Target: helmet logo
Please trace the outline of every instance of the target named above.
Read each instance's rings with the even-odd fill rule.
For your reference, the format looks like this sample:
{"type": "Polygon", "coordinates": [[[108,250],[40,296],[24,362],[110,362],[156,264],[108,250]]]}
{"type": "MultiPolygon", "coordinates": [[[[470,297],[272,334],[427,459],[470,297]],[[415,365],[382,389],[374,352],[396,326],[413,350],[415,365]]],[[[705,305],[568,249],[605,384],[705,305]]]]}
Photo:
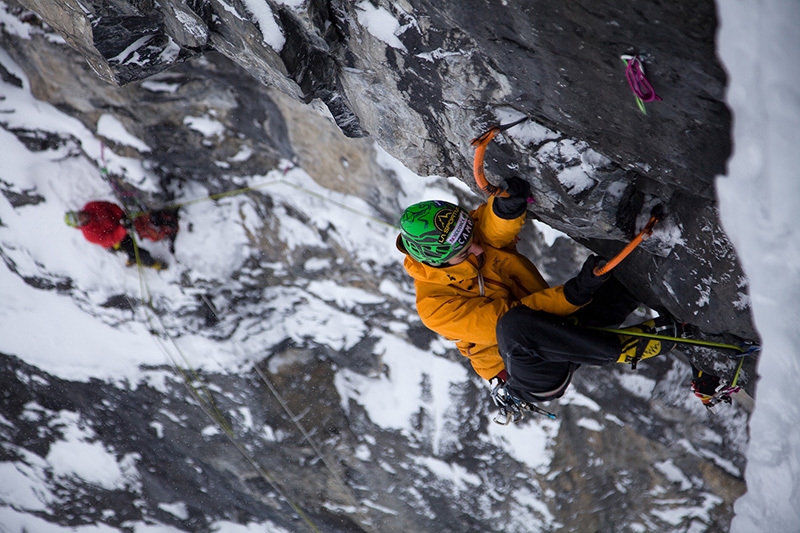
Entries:
{"type": "Polygon", "coordinates": [[[459,247],[465,243],[471,234],[473,224],[472,217],[464,211],[460,209],[446,209],[438,212],[435,218],[435,227],[442,232],[438,240],[440,244],[447,242],[449,245],[459,247]]]}
{"type": "Polygon", "coordinates": [[[438,240],[440,244],[445,241],[452,228],[458,211],[455,209],[442,209],[435,214],[434,224],[437,230],[441,231],[441,234],[438,240]]]}

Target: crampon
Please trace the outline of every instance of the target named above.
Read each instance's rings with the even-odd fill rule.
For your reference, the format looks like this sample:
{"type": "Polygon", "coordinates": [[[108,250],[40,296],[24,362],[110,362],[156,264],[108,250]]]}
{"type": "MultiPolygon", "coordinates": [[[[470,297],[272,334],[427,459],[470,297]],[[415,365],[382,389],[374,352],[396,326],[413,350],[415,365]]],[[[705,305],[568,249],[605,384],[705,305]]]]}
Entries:
{"type": "Polygon", "coordinates": [[[504,426],[521,421],[525,416],[526,412],[531,412],[543,415],[551,419],[555,419],[556,415],[545,410],[533,403],[521,400],[509,392],[504,381],[499,381],[493,388],[491,395],[494,402],[499,407],[499,414],[492,420],[496,423],[504,426]]]}

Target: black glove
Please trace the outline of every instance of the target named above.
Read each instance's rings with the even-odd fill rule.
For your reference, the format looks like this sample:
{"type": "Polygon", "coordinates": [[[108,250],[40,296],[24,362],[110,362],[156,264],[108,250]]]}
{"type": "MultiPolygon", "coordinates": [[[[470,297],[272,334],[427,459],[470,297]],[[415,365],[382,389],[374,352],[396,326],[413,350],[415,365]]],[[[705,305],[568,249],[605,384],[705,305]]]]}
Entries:
{"type": "Polygon", "coordinates": [[[607,273],[602,276],[595,276],[594,269],[605,264],[606,261],[595,255],[590,255],[584,263],[581,270],[578,275],[568,281],[564,285],[564,291],[565,297],[569,303],[578,306],[582,306],[590,302],[595,291],[599,289],[605,281],[609,279],[611,274],[607,273]]]}
{"type": "Polygon", "coordinates": [[[521,178],[515,176],[505,180],[504,189],[510,196],[504,197],[499,195],[495,197],[493,204],[493,213],[500,218],[510,220],[517,218],[522,215],[526,211],[531,189],[530,184],[521,178]]]}

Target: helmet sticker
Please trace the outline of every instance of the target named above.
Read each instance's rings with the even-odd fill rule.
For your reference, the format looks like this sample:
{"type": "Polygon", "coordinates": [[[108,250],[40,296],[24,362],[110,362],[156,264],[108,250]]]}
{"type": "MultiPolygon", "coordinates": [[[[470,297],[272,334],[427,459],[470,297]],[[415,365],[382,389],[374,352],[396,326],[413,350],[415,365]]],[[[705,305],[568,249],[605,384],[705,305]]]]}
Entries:
{"type": "Polygon", "coordinates": [[[455,227],[447,236],[446,241],[450,244],[456,247],[459,247],[467,242],[472,232],[472,217],[463,210],[459,210],[458,217],[455,227]]]}

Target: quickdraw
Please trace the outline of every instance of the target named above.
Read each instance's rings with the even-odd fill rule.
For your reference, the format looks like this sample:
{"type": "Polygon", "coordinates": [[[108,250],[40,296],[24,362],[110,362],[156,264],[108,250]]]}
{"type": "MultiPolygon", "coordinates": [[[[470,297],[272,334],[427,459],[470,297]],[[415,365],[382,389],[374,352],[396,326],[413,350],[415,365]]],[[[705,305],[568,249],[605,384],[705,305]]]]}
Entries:
{"type": "Polygon", "coordinates": [[[662,101],[662,98],[657,95],[652,86],[645,77],[642,65],[638,55],[622,55],[621,58],[626,66],[626,78],[631,89],[634,94],[637,105],[642,113],[646,114],[644,103],[655,101],[662,101]]]}

